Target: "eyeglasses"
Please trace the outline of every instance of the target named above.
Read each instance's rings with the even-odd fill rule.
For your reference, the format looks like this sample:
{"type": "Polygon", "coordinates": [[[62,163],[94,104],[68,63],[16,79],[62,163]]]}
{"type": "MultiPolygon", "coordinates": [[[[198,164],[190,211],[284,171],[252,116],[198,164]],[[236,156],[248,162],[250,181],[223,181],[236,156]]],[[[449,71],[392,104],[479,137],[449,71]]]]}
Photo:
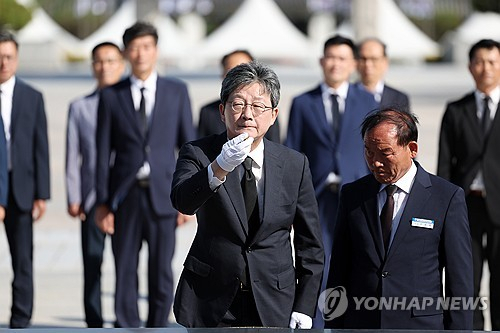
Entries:
{"type": "Polygon", "coordinates": [[[274,108],[265,105],[262,103],[257,102],[251,103],[247,103],[241,100],[235,100],[231,102],[231,107],[233,111],[234,114],[238,114],[243,113],[247,106],[250,106],[252,113],[254,117],[257,117],[261,115],[266,111],[274,108]]]}
{"type": "Polygon", "coordinates": [[[385,57],[365,57],[361,56],[360,58],[359,56],[359,61],[363,63],[371,62],[373,63],[377,63],[383,59],[385,57]]]}

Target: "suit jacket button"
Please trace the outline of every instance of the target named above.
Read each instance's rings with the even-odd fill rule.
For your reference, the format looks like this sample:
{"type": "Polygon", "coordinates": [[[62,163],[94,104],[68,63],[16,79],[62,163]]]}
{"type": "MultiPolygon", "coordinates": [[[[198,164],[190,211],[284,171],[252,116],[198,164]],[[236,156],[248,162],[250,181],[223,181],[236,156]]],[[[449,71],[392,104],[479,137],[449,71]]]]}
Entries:
{"type": "Polygon", "coordinates": [[[389,272],[385,271],[384,271],[381,276],[383,277],[381,278],[385,278],[389,276],[389,272]]]}
{"type": "Polygon", "coordinates": [[[250,247],[248,248],[247,248],[246,252],[248,253],[252,252],[253,249],[250,247]]]}

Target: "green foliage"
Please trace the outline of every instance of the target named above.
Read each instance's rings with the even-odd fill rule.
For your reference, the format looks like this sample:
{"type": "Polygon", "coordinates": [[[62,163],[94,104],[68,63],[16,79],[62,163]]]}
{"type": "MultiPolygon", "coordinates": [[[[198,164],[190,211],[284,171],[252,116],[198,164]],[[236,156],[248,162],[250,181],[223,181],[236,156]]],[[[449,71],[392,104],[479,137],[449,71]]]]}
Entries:
{"type": "Polygon", "coordinates": [[[465,18],[452,13],[441,12],[436,14],[435,19],[435,37],[438,41],[446,32],[456,29],[463,21],[465,18]]]}
{"type": "Polygon", "coordinates": [[[112,13],[113,12],[109,10],[100,15],[95,15],[90,12],[88,12],[78,17],[75,14],[75,0],[38,0],[38,2],[43,9],[62,27],[69,32],[80,39],[84,39],[98,29],[101,25],[105,23],[112,13]]]}
{"type": "Polygon", "coordinates": [[[23,27],[31,20],[32,14],[31,9],[25,7],[19,4],[14,0],[0,0],[0,29],[20,30],[23,27]]]}

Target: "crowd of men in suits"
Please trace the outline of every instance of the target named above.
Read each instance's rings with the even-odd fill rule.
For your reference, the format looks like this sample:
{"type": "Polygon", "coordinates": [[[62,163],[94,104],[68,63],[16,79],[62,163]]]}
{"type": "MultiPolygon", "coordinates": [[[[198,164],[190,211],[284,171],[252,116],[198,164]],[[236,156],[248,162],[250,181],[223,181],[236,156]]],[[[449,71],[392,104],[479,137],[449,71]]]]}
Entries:
{"type": "MultiPolygon", "coordinates": [[[[254,59],[247,50],[236,50],[224,56],[220,98],[202,108],[196,134],[186,83],[176,79],[160,76],[156,69],[158,33],[150,23],[137,22],[123,33],[123,50],[109,41],[96,45],[92,52],[92,68],[97,87],[91,94],[74,100],[69,107],[66,149],[66,181],[69,216],[81,219],[85,318],[88,327],[102,327],[100,275],[105,235],[111,235],[116,275],[115,294],[115,327],[166,327],[172,303],[177,322],[187,327],[229,327],[254,326],[304,328],[483,329],[482,311],[461,304],[458,309],[358,309],[355,297],[478,298],[483,261],[490,262],[490,311],[494,313],[500,305],[498,268],[491,264],[500,257],[500,214],[495,203],[500,196],[497,117],[500,95],[500,43],[483,39],[471,47],[468,67],[476,83],[475,92],[447,105],[440,136],[438,176],[431,175],[415,160],[418,150],[418,121],[410,109],[409,95],[385,84],[384,77],[389,65],[385,43],[372,37],[356,43],[338,34],[326,40],[320,62],[324,78],[318,86],[293,98],[285,139],[281,145],[278,119],[281,84],[274,70],[254,59]],[[171,263],[175,245],[175,228],[189,220],[195,214],[199,225],[175,293],[171,263]],[[148,246],[148,315],[144,325],[138,313],[138,262],[143,242],[148,246]],[[318,302],[326,291],[338,292],[347,297],[344,312],[333,318],[331,304],[318,302]],[[131,74],[122,79],[126,60],[130,64],[131,74]],[[349,82],[357,70],[360,82],[349,82]]],[[[4,221],[13,267],[11,328],[29,327],[33,308],[33,222],[42,218],[51,190],[46,117],[42,95],[17,77],[18,45],[12,33],[0,32],[0,219],[4,221]]],[[[492,329],[500,329],[500,322],[492,315],[492,329]]]]}

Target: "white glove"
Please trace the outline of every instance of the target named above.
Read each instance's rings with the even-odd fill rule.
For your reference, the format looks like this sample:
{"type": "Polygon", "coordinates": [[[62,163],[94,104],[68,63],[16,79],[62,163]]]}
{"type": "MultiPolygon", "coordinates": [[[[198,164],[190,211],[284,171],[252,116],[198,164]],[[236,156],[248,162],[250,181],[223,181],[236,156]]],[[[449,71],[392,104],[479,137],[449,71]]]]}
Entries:
{"type": "Polygon", "coordinates": [[[292,312],[291,318],[290,321],[290,328],[295,329],[311,329],[312,327],[312,318],[305,314],[297,312],[292,312]]]}
{"type": "Polygon", "coordinates": [[[243,162],[251,150],[251,146],[254,140],[254,137],[249,137],[248,133],[245,132],[232,139],[228,141],[223,145],[221,153],[217,156],[216,161],[221,168],[227,172],[231,172],[239,165],[243,162]]]}

